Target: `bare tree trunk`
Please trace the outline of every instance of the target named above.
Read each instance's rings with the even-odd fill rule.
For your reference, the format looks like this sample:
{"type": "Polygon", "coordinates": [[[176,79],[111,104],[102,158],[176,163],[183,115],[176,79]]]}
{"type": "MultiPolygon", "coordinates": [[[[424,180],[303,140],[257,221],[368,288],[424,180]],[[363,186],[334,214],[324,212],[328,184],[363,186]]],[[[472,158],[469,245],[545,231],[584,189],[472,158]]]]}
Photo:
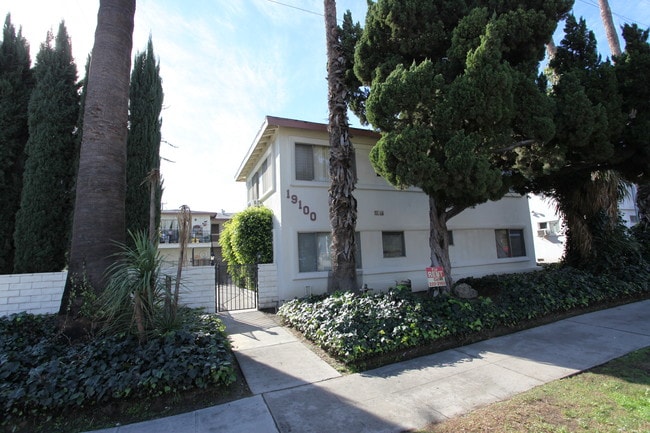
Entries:
{"type": "Polygon", "coordinates": [[[184,263],[185,249],[186,249],[189,237],[191,221],[191,211],[189,207],[185,205],[180,207],[178,217],[177,215],[179,230],[179,243],[180,249],[175,286],[174,295],[172,306],[175,315],[178,305],[179,294],[183,263],[184,263]]]}
{"type": "Polygon", "coordinates": [[[345,61],[339,36],[336,14],[336,0],[324,0],[327,49],[328,92],[330,160],[329,216],[331,225],[332,253],[332,270],[328,290],[358,291],[356,276],[355,235],[357,212],[357,202],[353,195],[356,181],[352,164],[354,164],[354,150],[349,138],[349,130],[345,98],[346,92],[344,80],[345,61]]]}
{"type": "Polygon", "coordinates": [[[159,169],[153,169],[148,173],[147,179],[150,189],[149,218],[149,239],[151,243],[157,242],[156,240],[158,236],[158,229],[156,226],[157,202],[156,198],[159,187],[160,181],[160,173],[159,169]]]}
{"type": "Polygon", "coordinates": [[[616,29],[614,25],[612,14],[609,4],[608,0],[598,0],[599,5],[601,18],[604,26],[610,50],[613,56],[617,57],[621,55],[621,48],[618,36],[616,29]]]}
{"type": "Polygon", "coordinates": [[[431,254],[431,267],[442,267],[444,272],[446,285],[443,289],[446,293],[450,293],[453,282],[451,275],[451,262],[449,256],[449,235],[447,225],[448,215],[445,209],[440,209],[436,201],[433,197],[429,197],[430,233],[429,238],[429,242],[431,254]]]}
{"type": "Polygon", "coordinates": [[[551,60],[555,57],[557,52],[557,48],[552,38],[551,38],[549,42],[546,45],[546,50],[548,59],[551,60]]]}
{"type": "Polygon", "coordinates": [[[130,68],[135,9],[135,0],[100,0],[96,32],[90,67],[88,72],[87,89],[83,122],[83,132],[78,171],[68,277],[61,304],[60,314],[69,314],[74,317],[78,316],[81,305],[81,292],[74,287],[74,282],[86,280],[97,293],[103,291],[105,270],[113,261],[112,255],[120,251],[115,242],[125,243],[126,148],[130,68]]]}
{"type": "Polygon", "coordinates": [[[144,313],[142,298],[141,299],[142,294],[136,293],[134,301],[134,319],[136,323],[136,327],[138,336],[140,342],[145,342],[146,338],[145,322],[144,313]]]}

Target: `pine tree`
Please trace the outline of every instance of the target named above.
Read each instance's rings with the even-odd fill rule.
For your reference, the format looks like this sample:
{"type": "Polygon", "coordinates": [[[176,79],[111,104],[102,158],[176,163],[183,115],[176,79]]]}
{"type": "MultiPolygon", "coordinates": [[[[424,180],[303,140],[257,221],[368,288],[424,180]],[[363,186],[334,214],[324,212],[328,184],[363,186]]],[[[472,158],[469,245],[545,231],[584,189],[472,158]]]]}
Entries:
{"type": "Polygon", "coordinates": [[[33,83],[28,43],[22,35],[22,30],[16,31],[8,14],[4,25],[2,42],[0,46],[0,275],[13,272],[14,245],[13,236],[16,214],[20,204],[24,158],[24,148],[29,137],[27,120],[28,104],[33,83]]]}
{"type": "MultiPolygon", "coordinates": [[[[531,191],[544,193],[556,199],[567,226],[567,239],[564,261],[574,266],[593,266],[603,254],[602,245],[598,246],[599,239],[608,238],[602,234],[612,234],[616,232],[618,223],[619,175],[621,167],[628,167],[635,150],[630,146],[622,146],[622,135],[625,125],[625,118],[623,114],[623,100],[614,68],[609,61],[603,61],[598,52],[595,36],[588,28],[584,20],[569,16],[566,21],[565,35],[549,65],[551,71],[557,79],[549,92],[553,100],[556,132],[554,138],[541,146],[522,149],[519,153],[517,168],[530,180],[528,186],[531,191]]],[[[640,161],[639,154],[634,158],[640,161]]]]}
{"type": "Polygon", "coordinates": [[[62,21],[52,47],[53,34],[49,32],[37,55],[34,70],[36,83],[29,102],[29,138],[26,148],[26,159],[20,209],[16,215],[16,224],[14,238],[16,249],[14,267],[15,273],[49,272],[62,270],[65,266],[70,234],[72,206],[72,192],[75,162],[75,131],[79,108],[77,69],[72,57],[71,46],[65,25],[62,21]]]}
{"type": "MultiPolygon", "coordinates": [[[[126,202],[126,227],[128,231],[148,230],[149,226],[150,200],[150,184],[147,180],[149,173],[153,170],[159,170],[160,165],[161,121],[160,114],[162,109],[163,97],[162,81],[159,72],[159,64],[155,59],[152,41],[150,36],[146,51],[138,53],[135,57],[130,86],[130,110],[129,114],[130,126],[127,145],[127,179],[126,202]]],[[[159,224],[161,191],[159,182],[156,186],[156,228],[159,224]]]]}
{"type": "Polygon", "coordinates": [[[383,135],[369,155],[373,166],[388,182],[398,187],[418,186],[429,196],[431,265],[444,268],[449,288],[451,283],[447,221],[469,207],[502,197],[508,190],[512,175],[509,159],[516,149],[548,140],[554,134],[549,102],[538,79],[538,68],[548,42],[558,22],[570,9],[572,2],[567,0],[503,1],[475,1],[449,0],[433,2],[424,0],[414,1],[380,0],[369,4],[364,31],[356,47],[354,70],[361,82],[370,88],[367,102],[356,106],[365,110],[365,118],[383,135]]]}

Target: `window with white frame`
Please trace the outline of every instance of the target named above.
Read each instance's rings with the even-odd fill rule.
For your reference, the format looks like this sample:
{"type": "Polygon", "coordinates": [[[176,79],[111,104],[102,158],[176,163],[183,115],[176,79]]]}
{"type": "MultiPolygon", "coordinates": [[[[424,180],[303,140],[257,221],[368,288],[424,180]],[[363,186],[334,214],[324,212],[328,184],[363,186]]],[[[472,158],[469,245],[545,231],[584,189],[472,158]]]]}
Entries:
{"type": "Polygon", "coordinates": [[[382,237],[383,257],[385,258],[402,257],[406,256],[405,247],[404,232],[382,232],[382,237]]]}
{"type": "Polygon", "coordinates": [[[495,231],[495,235],[497,254],[498,258],[519,257],[526,256],[526,252],[524,238],[524,232],[520,229],[499,229],[495,231]]]}
{"type": "Polygon", "coordinates": [[[273,174],[272,165],[269,161],[270,157],[264,160],[258,170],[252,175],[248,190],[249,201],[256,201],[273,189],[273,174]]]}
{"type": "Polygon", "coordinates": [[[559,235],[561,232],[561,226],[559,220],[552,220],[554,221],[538,222],[538,236],[553,235],[559,235]]]}
{"type": "Polygon", "coordinates": [[[295,148],[295,174],[296,180],[319,181],[329,181],[329,147],[315,145],[296,143],[295,148]]]}
{"type": "Polygon", "coordinates": [[[262,195],[264,195],[273,189],[273,167],[271,157],[267,157],[263,162],[259,172],[260,172],[261,190],[262,195]]]}
{"type": "Polygon", "coordinates": [[[252,176],[249,191],[249,201],[254,201],[259,200],[260,193],[258,192],[260,191],[259,184],[259,173],[257,172],[252,176]]]}
{"type": "MultiPolygon", "coordinates": [[[[295,179],[307,181],[329,181],[329,166],[330,150],[329,146],[307,144],[301,143],[295,143],[295,179]]],[[[356,153],[352,152],[350,163],[354,178],[357,178],[356,159],[356,153]]]]}
{"type": "MultiPolygon", "coordinates": [[[[310,272],[327,271],[331,270],[331,236],[330,232],[310,232],[306,233],[298,233],[299,272],[310,272]]],[[[355,257],[357,270],[362,267],[360,241],[360,236],[358,232],[355,235],[355,257]]]]}

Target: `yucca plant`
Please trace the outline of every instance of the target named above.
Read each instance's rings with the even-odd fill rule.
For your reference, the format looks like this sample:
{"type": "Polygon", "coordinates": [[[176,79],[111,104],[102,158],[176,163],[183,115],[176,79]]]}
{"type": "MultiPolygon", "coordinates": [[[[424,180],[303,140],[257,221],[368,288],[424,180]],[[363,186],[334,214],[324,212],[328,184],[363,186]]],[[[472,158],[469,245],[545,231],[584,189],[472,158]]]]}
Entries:
{"type": "Polygon", "coordinates": [[[162,259],[158,251],[156,243],[151,241],[143,230],[134,232],[128,231],[132,241],[131,245],[119,244],[120,252],[115,255],[116,260],[107,270],[107,278],[108,284],[100,300],[101,310],[107,325],[106,329],[114,332],[131,331],[134,326],[140,342],[146,340],[148,334],[156,329],[158,320],[157,316],[165,314],[164,304],[165,296],[164,283],[160,280],[159,275],[162,259]]]}

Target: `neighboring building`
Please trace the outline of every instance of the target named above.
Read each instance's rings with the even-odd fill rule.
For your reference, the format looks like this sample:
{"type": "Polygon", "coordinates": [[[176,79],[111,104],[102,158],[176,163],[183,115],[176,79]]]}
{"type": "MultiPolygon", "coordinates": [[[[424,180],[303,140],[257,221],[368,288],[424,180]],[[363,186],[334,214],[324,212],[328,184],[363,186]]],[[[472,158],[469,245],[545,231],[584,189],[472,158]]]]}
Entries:
{"type": "Polygon", "coordinates": [[[534,244],[536,259],[538,263],[553,263],[558,262],[562,259],[564,252],[566,239],[564,222],[555,209],[555,201],[551,198],[541,195],[537,195],[529,194],[529,205],[531,213],[531,219],[534,238],[534,244]]]}
{"type": "MultiPolygon", "coordinates": [[[[221,260],[221,248],[219,244],[219,234],[223,228],[223,224],[231,218],[233,214],[214,212],[191,211],[192,221],[187,248],[184,257],[184,266],[206,266],[211,265],[221,260]]],[[[165,267],[172,266],[177,266],[180,255],[179,233],[177,216],[179,210],[161,210],[161,218],[159,248],[165,267]]]]}
{"type": "MultiPolygon", "coordinates": [[[[535,251],[538,263],[550,263],[559,262],[562,258],[564,254],[566,238],[565,233],[565,226],[562,217],[557,213],[554,199],[540,195],[533,195],[529,195],[530,201],[531,218],[534,238],[535,251]]],[[[628,194],[619,202],[619,211],[623,222],[627,227],[631,227],[637,224],[639,220],[638,215],[638,210],[636,206],[636,186],[632,185],[628,190],[628,194]]]]}
{"type": "MultiPolygon", "coordinates": [[[[277,301],[281,302],[310,293],[322,293],[326,291],[330,266],[330,225],[328,216],[329,150],[327,125],[274,117],[267,117],[236,174],[236,180],[247,183],[249,205],[263,205],[274,211],[274,264],[277,274],[277,301]]],[[[418,189],[397,190],[376,174],[369,160],[369,152],[380,136],[376,132],[352,128],[350,134],[356,151],[355,164],[358,180],[354,194],[358,202],[357,232],[359,284],[378,290],[385,290],[401,280],[410,279],[414,291],[427,289],[425,269],[430,263],[428,197],[418,189]]],[[[515,194],[507,194],[502,200],[483,204],[467,210],[450,220],[449,225],[453,244],[450,248],[454,279],[496,273],[527,271],[536,268],[528,198],[515,194]]]]}

